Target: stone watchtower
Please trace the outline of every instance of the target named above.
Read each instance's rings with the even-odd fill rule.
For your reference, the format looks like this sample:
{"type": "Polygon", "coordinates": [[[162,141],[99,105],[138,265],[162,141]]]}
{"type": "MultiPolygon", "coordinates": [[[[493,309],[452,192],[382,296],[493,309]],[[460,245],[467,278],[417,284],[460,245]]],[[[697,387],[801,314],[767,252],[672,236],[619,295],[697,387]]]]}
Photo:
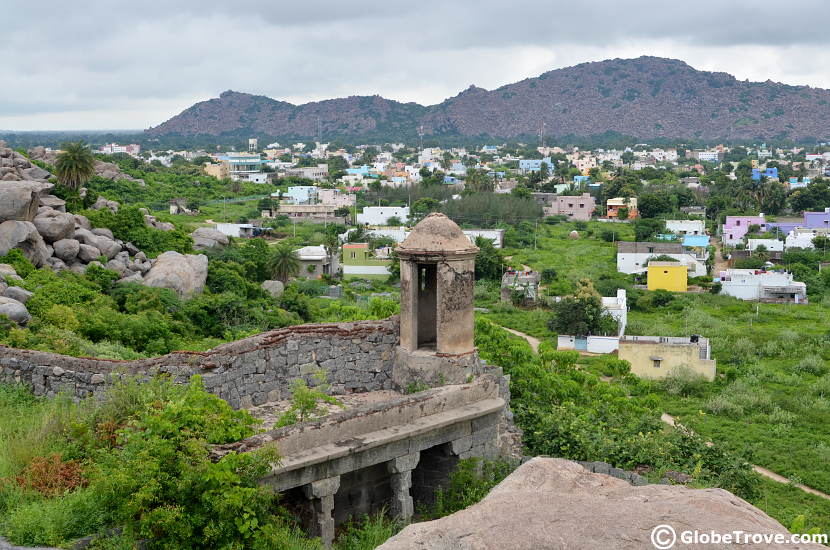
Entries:
{"type": "Polygon", "coordinates": [[[465,368],[477,362],[474,344],[474,324],[473,301],[475,258],[479,250],[452,220],[439,213],[432,213],[421,221],[397,249],[400,262],[401,296],[400,329],[400,347],[398,351],[398,374],[408,370],[403,378],[396,376],[397,385],[402,386],[406,379],[429,384],[462,382],[469,373],[465,368]]]}

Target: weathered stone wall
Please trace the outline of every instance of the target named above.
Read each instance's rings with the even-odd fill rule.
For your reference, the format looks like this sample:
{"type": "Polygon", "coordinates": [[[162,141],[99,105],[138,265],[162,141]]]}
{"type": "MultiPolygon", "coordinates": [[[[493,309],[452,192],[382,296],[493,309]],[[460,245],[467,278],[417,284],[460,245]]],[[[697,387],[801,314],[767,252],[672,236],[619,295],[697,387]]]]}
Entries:
{"type": "Polygon", "coordinates": [[[62,390],[79,397],[99,394],[105,390],[110,377],[134,376],[145,377],[166,373],[179,382],[185,382],[194,374],[202,375],[206,389],[225,399],[234,407],[246,407],[289,397],[291,381],[302,377],[312,385],[315,372],[324,369],[334,394],[370,391],[393,388],[392,373],[398,337],[398,317],[379,321],[365,321],[349,323],[300,325],[276,330],[219,346],[206,352],[177,352],[159,357],[134,361],[122,361],[70,357],[51,353],[0,347],[0,380],[29,384],[37,395],[53,396],[62,390]]]}

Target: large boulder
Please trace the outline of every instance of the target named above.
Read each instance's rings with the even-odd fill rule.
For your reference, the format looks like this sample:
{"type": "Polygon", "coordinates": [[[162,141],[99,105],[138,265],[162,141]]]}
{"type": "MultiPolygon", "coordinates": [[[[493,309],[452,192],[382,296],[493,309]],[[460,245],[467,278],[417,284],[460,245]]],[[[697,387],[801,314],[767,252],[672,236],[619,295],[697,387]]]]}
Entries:
{"type": "Polygon", "coordinates": [[[33,165],[32,167],[21,169],[21,175],[29,180],[47,180],[51,175],[49,172],[37,166],[33,165]]]}
{"type": "Polygon", "coordinates": [[[0,295],[0,316],[4,315],[12,321],[24,326],[32,318],[24,304],[14,299],[0,295]]]}
{"type": "Polygon", "coordinates": [[[24,256],[32,262],[36,267],[40,267],[51,255],[50,251],[47,247],[34,224],[28,221],[9,221],[0,222],[0,256],[7,254],[11,249],[18,248],[23,252],[24,256]]]}
{"type": "Polygon", "coordinates": [[[182,298],[189,298],[196,294],[201,293],[204,288],[207,276],[208,258],[203,255],[185,255],[172,251],[168,251],[158,256],[152,267],[144,277],[143,284],[153,287],[167,288],[173,290],[182,298]]]}
{"type": "Polygon", "coordinates": [[[230,242],[228,236],[215,229],[207,227],[202,227],[195,230],[191,235],[194,241],[194,249],[201,250],[212,248],[228,246],[229,242],[230,242]]]}
{"type": "MultiPolygon", "coordinates": [[[[121,251],[122,247],[119,243],[103,235],[96,234],[92,231],[82,228],[77,228],[74,232],[74,238],[83,244],[97,248],[100,252],[100,255],[105,255],[107,259],[111,259],[121,251]]],[[[102,231],[97,229],[93,231],[102,231]]]]}
{"type": "MultiPolygon", "coordinates": [[[[517,550],[599,548],[654,548],[652,532],[661,548],[670,548],[671,528],[679,538],[684,530],[726,534],[741,530],[745,533],[789,536],[787,529],[761,511],[723,489],[693,489],[682,486],[660,485],[632,486],[626,481],[601,474],[591,473],[578,464],[563,459],[534,458],[521,466],[496,487],[479,503],[449,516],[434,521],[412,524],[380,546],[377,550],[410,550],[414,548],[436,550],[517,550]]],[[[782,546],[770,544],[753,544],[752,548],[774,549],[782,546]]],[[[703,545],[680,545],[684,548],[707,548],[703,545]]],[[[807,548],[807,545],[792,545],[787,548],[807,548]]],[[[717,545],[711,547],[726,548],[732,545],[717,545]]]]}
{"type": "Polygon", "coordinates": [[[33,223],[45,241],[50,243],[71,237],[74,233],[75,229],[75,220],[72,215],[51,209],[48,209],[43,212],[38,214],[33,223]]]}
{"type": "Polygon", "coordinates": [[[57,197],[53,195],[47,195],[40,198],[39,203],[40,207],[46,207],[51,208],[60,212],[66,212],[66,201],[57,197]]]}
{"type": "Polygon", "coordinates": [[[10,286],[5,289],[2,294],[4,296],[15,300],[23,304],[25,304],[33,295],[33,293],[20,287],[16,286],[10,286]]]}
{"type": "Polygon", "coordinates": [[[52,189],[54,185],[46,183],[33,181],[7,181],[0,184],[0,223],[8,220],[27,221],[32,221],[37,213],[41,195],[52,189]]]}
{"type": "Polygon", "coordinates": [[[23,280],[17,273],[15,269],[12,265],[8,264],[0,264],[0,279],[3,279],[7,277],[10,277],[15,280],[23,280]]]}
{"type": "Polygon", "coordinates": [[[110,259],[116,256],[122,250],[122,245],[115,241],[107,237],[97,234],[90,244],[91,244],[100,250],[103,255],[110,259]]]}
{"type": "Polygon", "coordinates": [[[272,297],[277,298],[283,294],[284,290],[284,285],[281,281],[275,280],[267,280],[261,283],[261,288],[270,294],[272,297]]]}
{"type": "Polygon", "coordinates": [[[81,229],[91,230],[92,226],[88,218],[82,215],[76,214],[73,216],[76,224],[76,228],[81,229]]]}
{"type": "Polygon", "coordinates": [[[53,243],[53,252],[56,257],[66,262],[71,262],[77,257],[80,249],[80,244],[77,240],[71,239],[62,239],[53,243]]]}
{"type": "Polygon", "coordinates": [[[80,244],[78,253],[76,258],[83,262],[88,263],[98,259],[101,255],[101,251],[94,246],[85,244],[80,244]]]}
{"type": "Polygon", "coordinates": [[[98,197],[97,201],[90,207],[95,210],[99,210],[108,209],[113,212],[117,212],[120,206],[118,202],[114,201],[110,201],[102,197],[98,197]]]}

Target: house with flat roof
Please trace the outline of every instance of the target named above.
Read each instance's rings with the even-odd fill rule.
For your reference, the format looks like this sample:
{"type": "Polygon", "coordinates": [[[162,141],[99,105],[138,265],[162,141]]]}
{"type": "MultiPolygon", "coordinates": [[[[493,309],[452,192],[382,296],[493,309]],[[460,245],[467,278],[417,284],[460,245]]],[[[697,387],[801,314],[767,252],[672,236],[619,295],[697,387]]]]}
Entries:
{"type": "Polygon", "coordinates": [[[794,303],[799,304],[808,302],[805,283],[796,281],[791,273],[783,271],[771,271],[747,269],[729,269],[720,273],[718,281],[721,285],[720,294],[728,295],[742,300],[778,303],[794,303]]]}
{"type": "Polygon", "coordinates": [[[371,225],[382,226],[387,225],[388,220],[393,217],[398,219],[405,223],[408,220],[410,213],[409,207],[382,206],[378,207],[364,207],[362,212],[357,214],[356,223],[363,225],[371,225]]]}
{"type": "Polygon", "coordinates": [[[325,275],[331,275],[336,274],[339,268],[336,254],[329,255],[323,245],[307,246],[295,250],[301,264],[300,270],[298,274],[298,278],[313,279],[318,279],[325,275]]]}
{"type": "Polygon", "coordinates": [[[543,208],[544,216],[563,215],[567,216],[571,220],[589,221],[596,207],[596,202],[594,197],[588,193],[584,193],[579,196],[568,195],[552,197],[549,204],[543,208]]]}
{"type": "Polygon", "coordinates": [[[688,288],[688,267],[680,262],[660,261],[649,261],[647,268],[647,287],[649,291],[660,290],[665,290],[673,292],[686,292],[688,288]]]}
{"type": "Polygon", "coordinates": [[[706,258],[699,255],[692,250],[685,248],[680,242],[633,242],[619,241],[617,245],[617,271],[628,274],[643,273],[647,272],[649,261],[658,256],[668,256],[677,260],[688,268],[688,275],[692,277],[707,276],[706,258]]]}
{"type": "Polygon", "coordinates": [[[702,220],[666,220],[666,232],[673,233],[679,235],[705,235],[705,222],[702,220]]]}
{"type": "Polygon", "coordinates": [[[721,231],[723,244],[733,246],[742,243],[745,236],[749,231],[749,228],[754,225],[758,225],[761,231],[766,231],[766,220],[764,214],[762,213],[756,216],[727,216],[725,222],[722,226],[721,231]]]}
{"type": "Polygon", "coordinates": [[[637,208],[637,198],[619,197],[608,199],[606,205],[606,218],[619,219],[619,210],[626,208],[628,211],[627,219],[634,219],[640,217],[637,208]]]}
{"type": "Polygon", "coordinates": [[[620,338],[619,345],[618,358],[627,361],[631,364],[631,373],[643,379],[663,379],[673,373],[690,371],[703,377],[709,381],[714,381],[716,373],[716,361],[711,358],[711,348],[708,339],[698,335],[688,337],[644,336],[625,336],[620,338]]]}
{"type": "Polygon", "coordinates": [[[370,250],[368,243],[347,243],[342,246],[342,267],[344,279],[376,279],[385,280],[391,273],[389,269],[392,263],[389,253],[392,251],[388,249],[370,250]]]}

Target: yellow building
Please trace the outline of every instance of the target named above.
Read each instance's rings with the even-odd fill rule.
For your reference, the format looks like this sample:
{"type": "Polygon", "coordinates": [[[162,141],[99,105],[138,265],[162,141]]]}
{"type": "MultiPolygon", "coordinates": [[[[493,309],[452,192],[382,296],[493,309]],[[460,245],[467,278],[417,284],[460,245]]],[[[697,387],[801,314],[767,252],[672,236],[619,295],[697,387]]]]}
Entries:
{"type": "Polygon", "coordinates": [[[660,261],[652,261],[648,263],[647,272],[647,288],[651,291],[661,289],[674,292],[686,292],[688,280],[688,267],[680,262],[660,261]]]}
{"type": "Polygon", "coordinates": [[[229,177],[229,164],[225,161],[221,161],[217,163],[212,163],[206,162],[203,167],[203,170],[207,175],[212,176],[218,179],[225,179],[229,177]]]}
{"type": "Polygon", "coordinates": [[[716,361],[711,358],[708,338],[693,335],[689,337],[631,336],[622,337],[619,342],[618,358],[627,361],[631,364],[631,373],[643,379],[661,379],[673,372],[677,374],[684,372],[698,374],[710,381],[714,380],[716,372],[716,361]]]}

